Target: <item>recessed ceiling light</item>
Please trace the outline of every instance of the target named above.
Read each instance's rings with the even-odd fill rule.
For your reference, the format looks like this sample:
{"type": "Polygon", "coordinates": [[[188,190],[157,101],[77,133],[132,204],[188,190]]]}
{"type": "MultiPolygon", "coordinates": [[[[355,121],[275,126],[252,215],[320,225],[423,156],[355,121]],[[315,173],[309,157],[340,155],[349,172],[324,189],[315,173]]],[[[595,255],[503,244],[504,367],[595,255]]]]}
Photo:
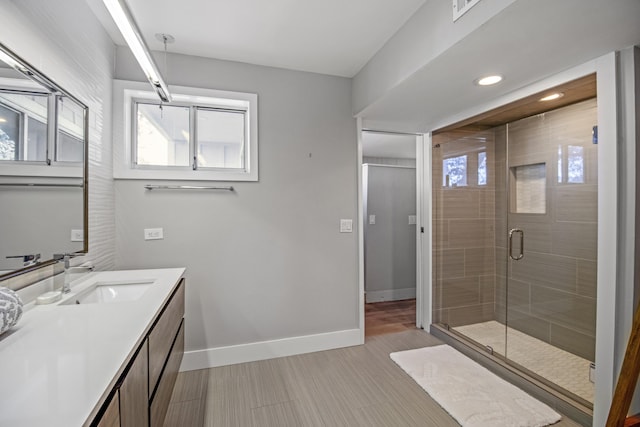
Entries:
{"type": "Polygon", "coordinates": [[[546,96],[540,99],[540,101],[550,101],[558,99],[564,96],[564,93],[560,92],[556,93],[554,93],[546,96]]]}
{"type": "Polygon", "coordinates": [[[487,76],[479,78],[475,80],[475,84],[482,86],[488,86],[496,84],[503,80],[503,77],[500,75],[489,75],[491,76],[487,76]]]}
{"type": "Polygon", "coordinates": [[[7,121],[4,117],[0,117],[0,123],[6,123],[7,121]]]}

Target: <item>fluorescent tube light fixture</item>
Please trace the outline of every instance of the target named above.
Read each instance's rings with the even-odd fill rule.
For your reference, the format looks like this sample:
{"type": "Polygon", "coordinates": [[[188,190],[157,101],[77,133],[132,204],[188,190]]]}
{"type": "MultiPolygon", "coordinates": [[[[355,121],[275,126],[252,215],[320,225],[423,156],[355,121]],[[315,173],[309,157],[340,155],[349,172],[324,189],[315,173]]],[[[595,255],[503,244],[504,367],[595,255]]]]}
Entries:
{"type": "Polygon", "coordinates": [[[104,3],[146,76],[162,101],[167,102],[171,102],[171,96],[168,88],[161,75],[134,19],[124,0],[103,0],[104,3]]]}
{"type": "Polygon", "coordinates": [[[1,50],[0,51],[0,61],[1,61],[20,72],[24,73],[27,71],[26,67],[25,67],[13,58],[6,53],[1,50]]]}
{"type": "Polygon", "coordinates": [[[0,43],[0,60],[28,78],[34,81],[45,88],[47,90],[53,93],[59,92],[59,88],[49,79],[38,71],[28,63],[21,59],[8,48],[0,43]]]}

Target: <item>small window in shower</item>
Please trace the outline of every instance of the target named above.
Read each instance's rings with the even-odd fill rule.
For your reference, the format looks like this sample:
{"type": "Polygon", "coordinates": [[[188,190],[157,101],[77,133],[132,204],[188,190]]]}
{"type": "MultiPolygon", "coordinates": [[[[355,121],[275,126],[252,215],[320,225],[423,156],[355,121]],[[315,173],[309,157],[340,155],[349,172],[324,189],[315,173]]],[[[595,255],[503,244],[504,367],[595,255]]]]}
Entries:
{"type": "Polygon", "coordinates": [[[569,183],[584,183],[584,147],[580,146],[575,146],[569,145],[567,150],[568,166],[567,178],[569,183]]]}
{"type": "Polygon", "coordinates": [[[467,155],[460,156],[443,159],[443,186],[448,187],[452,187],[467,186],[467,155]]]}
{"type": "Polygon", "coordinates": [[[540,163],[538,164],[524,165],[511,168],[511,213],[542,214],[546,213],[546,163],[540,163]]]}
{"type": "Polygon", "coordinates": [[[580,146],[568,145],[566,148],[566,166],[564,160],[563,146],[558,146],[558,183],[581,184],[585,182],[585,160],[584,147],[580,146]],[[564,177],[566,174],[566,181],[564,177]]]}
{"type": "Polygon", "coordinates": [[[487,159],[486,152],[479,152],[478,155],[478,185],[487,185],[487,159]]]}

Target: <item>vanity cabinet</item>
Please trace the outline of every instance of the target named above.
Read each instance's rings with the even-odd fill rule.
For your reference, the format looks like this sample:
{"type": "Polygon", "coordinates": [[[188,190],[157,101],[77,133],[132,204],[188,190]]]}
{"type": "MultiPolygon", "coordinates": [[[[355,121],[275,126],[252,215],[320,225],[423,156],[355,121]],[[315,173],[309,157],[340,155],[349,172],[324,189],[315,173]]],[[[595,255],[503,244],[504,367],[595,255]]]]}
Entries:
{"type": "Polygon", "coordinates": [[[117,390],[114,396],[113,395],[106,406],[106,409],[104,413],[97,424],[97,427],[121,427],[120,420],[120,414],[119,395],[117,390]]]}
{"type": "Polygon", "coordinates": [[[140,348],[138,353],[131,364],[127,373],[119,388],[120,410],[120,427],[136,427],[149,425],[148,407],[148,391],[147,387],[148,369],[148,349],[147,340],[145,340],[140,348]]]}
{"type": "Polygon", "coordinates": [[[103,411],[90,425],[99,427],[162,427],[184,352],[184,308],[185,288],[184,279],[181,279],[169,300],[156,318],[135,355],[129,362],[109,401],[103,405],[103,411]]]}

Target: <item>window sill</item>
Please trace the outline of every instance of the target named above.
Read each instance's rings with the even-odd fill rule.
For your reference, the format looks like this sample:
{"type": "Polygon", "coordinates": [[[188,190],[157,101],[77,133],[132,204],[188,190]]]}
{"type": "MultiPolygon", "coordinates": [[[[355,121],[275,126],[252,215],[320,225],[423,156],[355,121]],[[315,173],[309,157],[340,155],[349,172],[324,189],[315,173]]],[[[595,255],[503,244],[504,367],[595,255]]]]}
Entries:
{"type": "Polygon", "coordinates": [[[84,173],[82,166],[66,166],[54,164],[52,165],[18,164],[4,164],[0,166],[0,176],[42,177],[82,178],[84,173]]]}

